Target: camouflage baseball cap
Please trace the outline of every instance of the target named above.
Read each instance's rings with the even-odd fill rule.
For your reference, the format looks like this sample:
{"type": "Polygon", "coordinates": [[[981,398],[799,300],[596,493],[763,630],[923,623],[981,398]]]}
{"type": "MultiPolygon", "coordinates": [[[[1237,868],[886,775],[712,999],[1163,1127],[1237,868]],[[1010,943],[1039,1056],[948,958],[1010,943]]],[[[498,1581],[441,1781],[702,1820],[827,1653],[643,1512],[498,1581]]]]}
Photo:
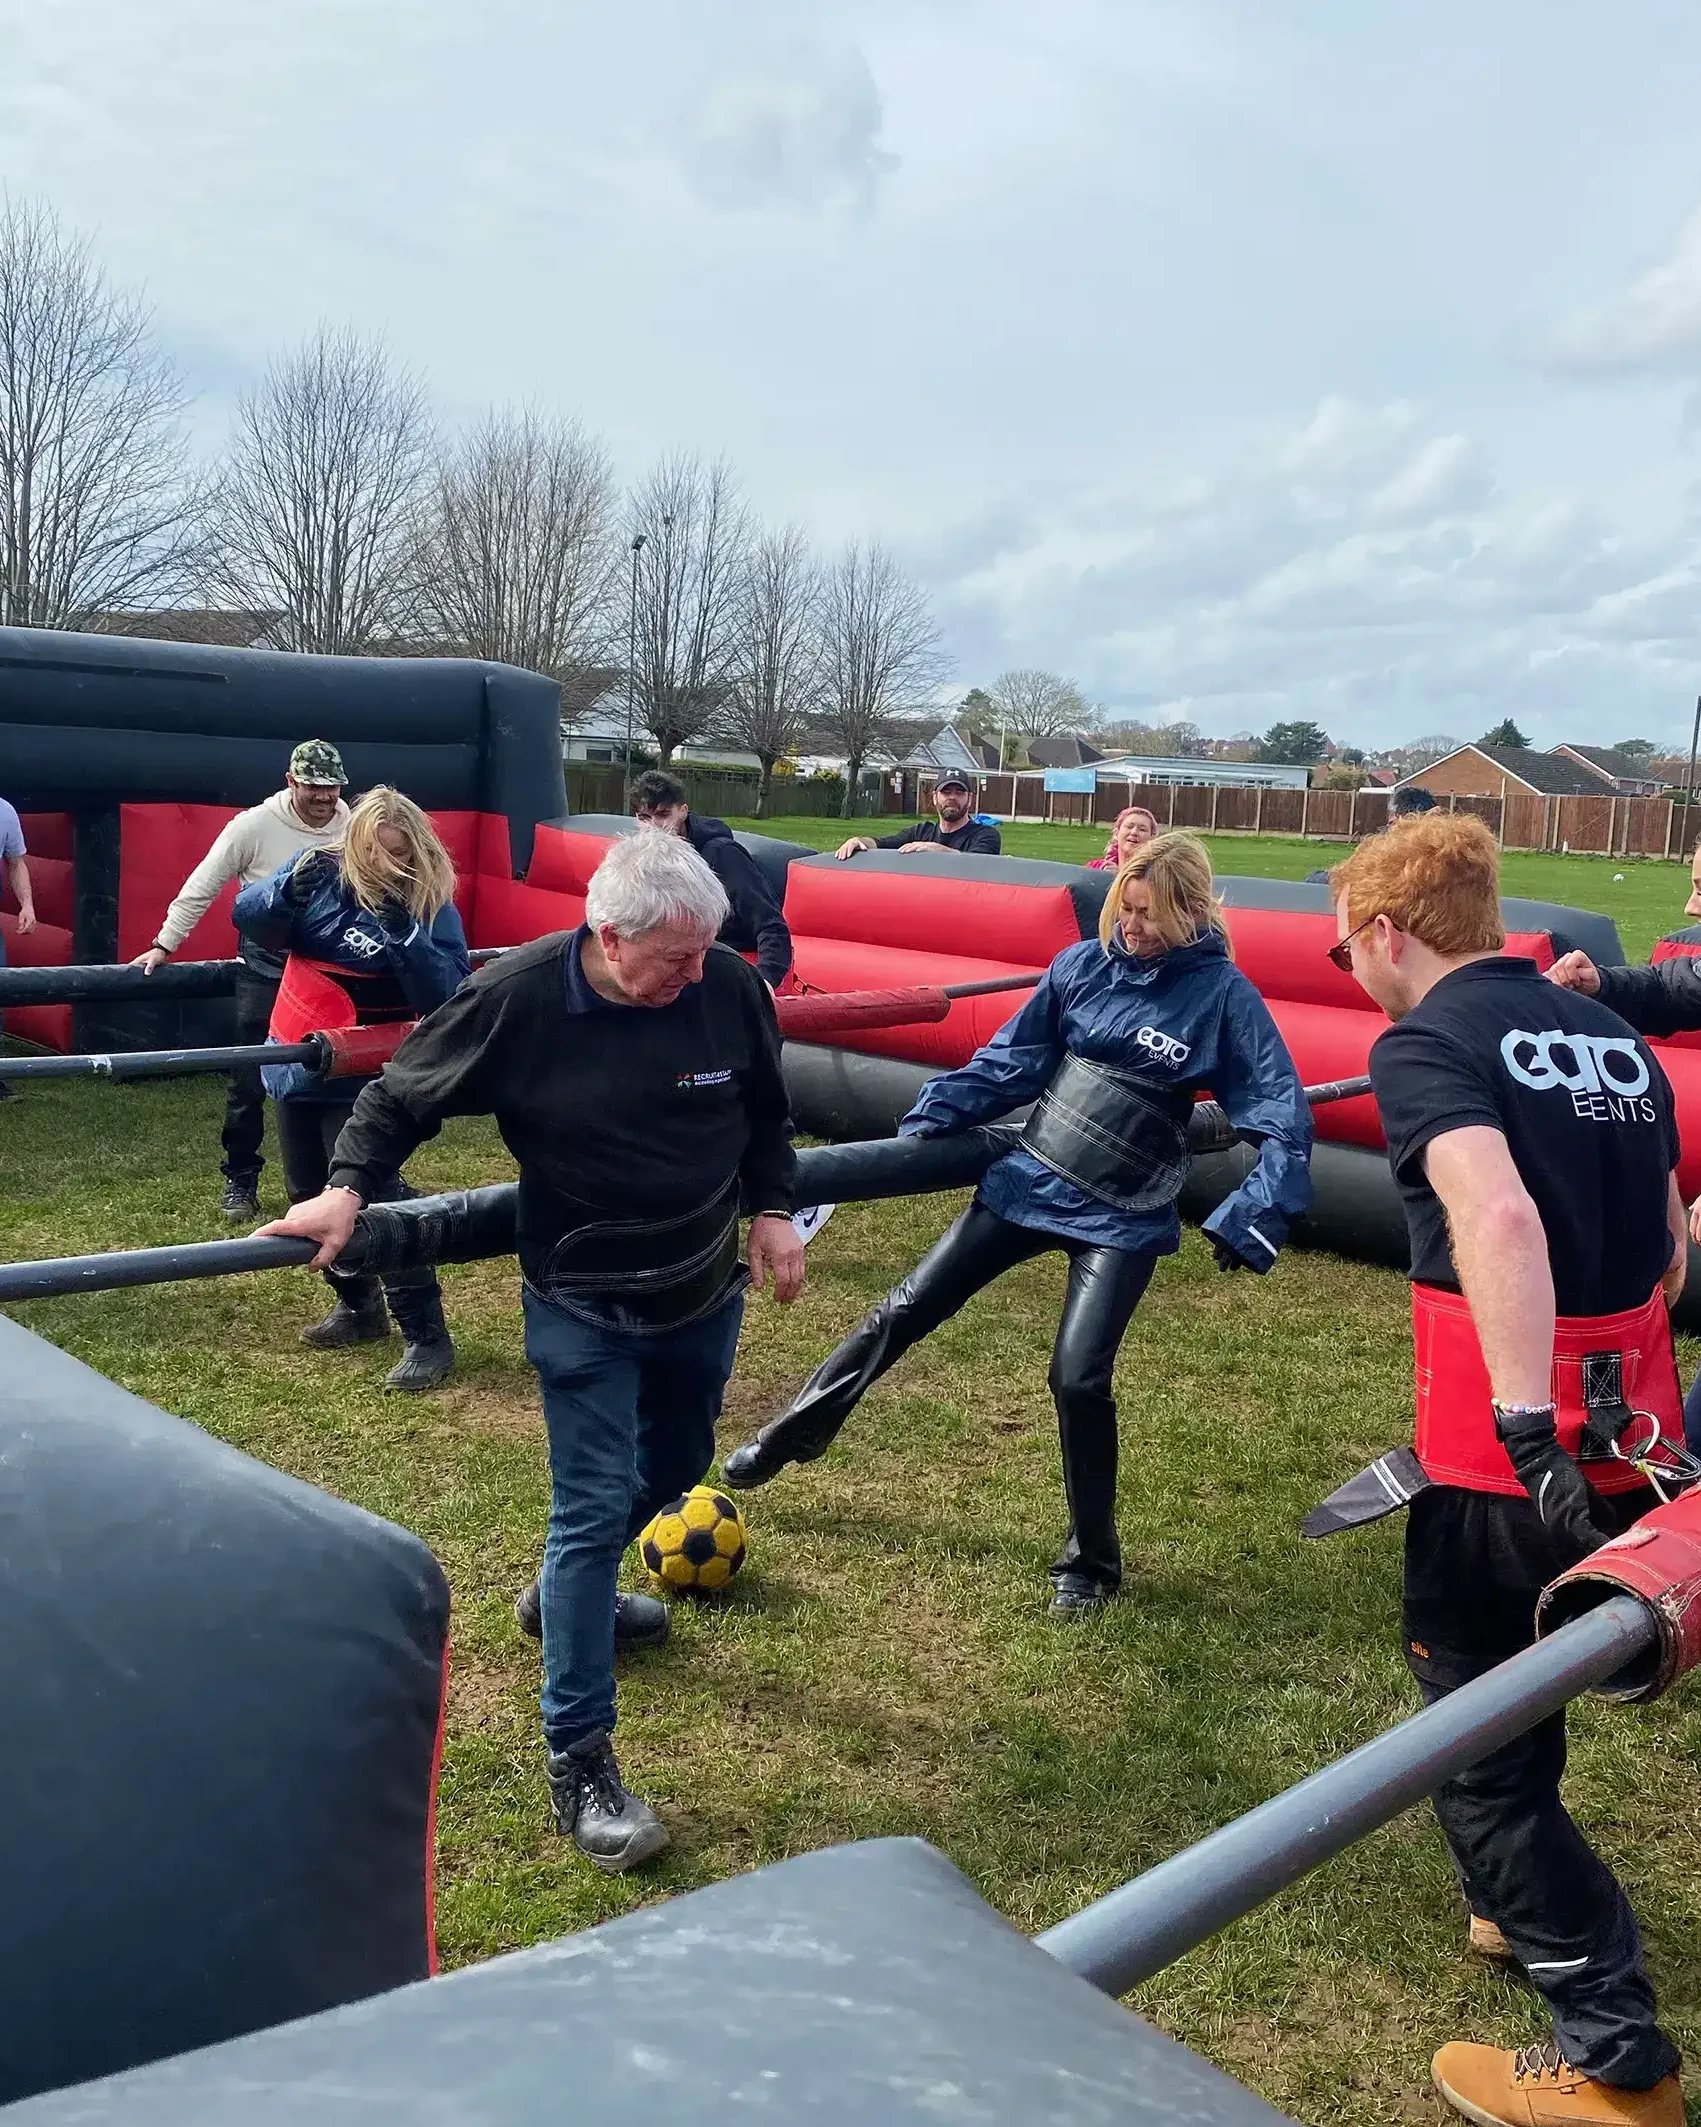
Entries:
{"type": "Polygon", "coordinates": [[[348,780],[339,751],[332,743],[321,739],[310,739],[297,745],[290,756],[288,772],[297,782],[308,785],[342,787],[348,780]]]}

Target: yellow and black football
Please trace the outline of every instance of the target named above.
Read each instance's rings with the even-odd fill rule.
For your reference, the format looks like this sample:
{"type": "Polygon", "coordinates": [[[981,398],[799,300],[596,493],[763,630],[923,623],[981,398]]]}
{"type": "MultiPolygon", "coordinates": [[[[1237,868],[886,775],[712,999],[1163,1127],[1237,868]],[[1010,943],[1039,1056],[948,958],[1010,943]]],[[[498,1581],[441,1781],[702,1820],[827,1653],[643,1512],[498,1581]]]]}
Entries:
{"type": "Polygon", "coordinates": [[[667,1592],[714,1592],[725,1588],[739,1572],[746,1558],[746,1535],[738,1507],[730,1497],[708,1486],[698,1485],[662,1509],[641,1532],[638,1540],[641,1559],[649,1572],[667,1592]]]}

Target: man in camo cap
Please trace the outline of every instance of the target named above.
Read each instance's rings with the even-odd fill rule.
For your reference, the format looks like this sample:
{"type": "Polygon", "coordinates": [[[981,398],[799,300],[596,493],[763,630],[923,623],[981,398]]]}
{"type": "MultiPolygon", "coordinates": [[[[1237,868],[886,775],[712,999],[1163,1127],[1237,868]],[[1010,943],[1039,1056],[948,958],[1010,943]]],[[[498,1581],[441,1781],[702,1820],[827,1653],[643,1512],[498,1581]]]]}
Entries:
{"type": "MultiPolygon", "coordinates": [[[[305,851],[340,847],[350,814],[341,794],[348,780],[337,748],[327,740],[310,738],[297,745],[290,756],[285,788],[229,821],[173,900],[153,944],[133,962],[151,973],[180,948],[229,880],[245,886],[264,880],[305,851]]],[[[263,1164],[265,1101],[258,1068],[231,1073],[222,1137],[224,1186],[220,1209],[234,1222],[259,1217],[258,1183],[263,1164]]],[[[244,1044],[264,1042],[282,970],[282,962],[244,939],[237,976],[235,1041],[244,1044]]]]}

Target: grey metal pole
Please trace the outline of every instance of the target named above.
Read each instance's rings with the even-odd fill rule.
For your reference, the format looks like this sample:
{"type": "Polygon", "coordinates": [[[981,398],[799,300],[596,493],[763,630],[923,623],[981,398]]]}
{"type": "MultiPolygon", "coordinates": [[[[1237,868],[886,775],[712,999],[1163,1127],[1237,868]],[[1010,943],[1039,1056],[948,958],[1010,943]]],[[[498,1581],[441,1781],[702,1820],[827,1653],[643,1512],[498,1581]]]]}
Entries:
{"type": "Polygon", "coordinates": [[[238,961],[230,960],[166,964],[151,974],[128,964],[83,964],[0,967],[0,1007],[91,1001],[153,1001],[215,998],[234,994],[238,961]]]}
{"type": "Polygon", "coordinates": [[[305,1063],[319,1069],[327,1054],[324,1046],[316,1037],[294,1044],[254,1044],[194,1049],[18,1057],[5,1059],[3,1076],[12,1081],[90,1077],[118,1081],[229,1073],[253,1065],[305,1063]]]}
{"type": "Polygon", "coordinates": [[[1654,1643],[1658,1630],[1648,1609],[1631,1596],[1610,1600],[1335,1763],[1329,1765],[1035,1938],[1039,1946],[1105,1993],[1120,1996],[1496,1749],[1532,1728],[1582,1692],[1609,1679],[1654,1643]]]}
{"type": "Polygon", "coordinates": [[[630,812],[632,773],[632,755],[635,727],[636,606],[639,556],[648,536],[641,532],[634,536],[630,546],[629,627],[626,716],[622,805],[623,812],[630,812]]]}

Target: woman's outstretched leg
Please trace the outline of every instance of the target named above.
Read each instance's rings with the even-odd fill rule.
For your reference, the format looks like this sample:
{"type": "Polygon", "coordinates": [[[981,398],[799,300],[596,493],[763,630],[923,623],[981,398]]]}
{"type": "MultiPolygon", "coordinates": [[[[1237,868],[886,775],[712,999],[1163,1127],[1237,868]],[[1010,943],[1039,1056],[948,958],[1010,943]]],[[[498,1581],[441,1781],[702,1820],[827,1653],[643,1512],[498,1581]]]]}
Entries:
{"type": "Polygon", "coordinates": [[[1057,1237],[1003,1220],[976,1203],[953,1224],[913,1270],[874,1307],[811,1376],[789,1406],[723,1462],[723,1480],[732,1489],[751,1489],[767,1482],[789,1463],[811,1460],[824,1453],[865,1391],[907,1351],[994,1279],[1016,1263],[1061,1245],[1057,1237]]]}

